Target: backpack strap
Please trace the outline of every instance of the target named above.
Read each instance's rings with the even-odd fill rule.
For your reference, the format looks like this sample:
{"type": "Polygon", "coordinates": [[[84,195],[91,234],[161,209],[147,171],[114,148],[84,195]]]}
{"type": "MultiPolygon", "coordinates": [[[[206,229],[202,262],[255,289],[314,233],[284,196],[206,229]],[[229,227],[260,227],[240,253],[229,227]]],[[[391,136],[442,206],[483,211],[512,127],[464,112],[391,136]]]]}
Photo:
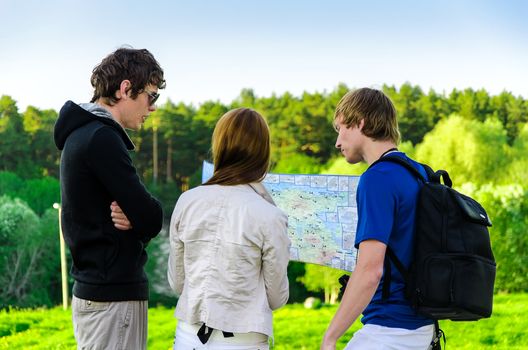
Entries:
{"type": "Polygon", "coordinates": [[[424,179],[423,175],[413,166],[411,162],[406,159],[396,156],[388,155],[382,157],[370,165],[369,168],[380,162],[390,162],[394,163],[399,164],[404,167],[416,177],[424,183],[430,182],[435,183],[441,183],[441,180],[447,186],[451,188],[452,186],[452,181],[447,171],[443,170],[439,170],[435,172],[431,167],[426,164],[422,163],[418,163],[423,167],[427,175],[428,180],[424,179]]]}
{"type": "Polygon", "coordinates": [[[385,271],[383,283],[382,288],[382,300],[386,301],[390,294],[391,271],[391,267],[390,260],[392,260],[397,269],[404,278],[405,283],[408,283],[409,278],[407,269],[405,267],[402,262],[398,259],[396,255],[388,245],[387,245],[385,258],[384,263],[384,267],[385,271]]]}
{"type": "MultiPolygon", "coordinates": [[[[433,173],[432,182],[439,183],[440,183],[440,178],[442,179],[444,183],[447,187],[452,188],[452,181],[447,171],[443,170],[439,170],[435,173],[433,173]]],[[[422,164],[422,165],[426,166],[423,164],[422,164]]]]}
{"type": "Polygon", "coordinates": [[[442,329],[440,329],[438,320],[434,319],[434,335],[433,340],[432,340],[428,349],[435,350],[441,350],[441,340],[443,339],[444,346],[444,350],[446,346],[446,338],[445,334],[442,329]]]}
{"type": "MultiPolygon", "coordinates": [[[[408,170],[412,174],[417,178],[424,183],[429,182],[424,177],[408,160],[398,156],[387,155],[387,156],[382,157],[370,165],[369,168],[381,162],[389,162],[398,164],[402,166],[408,170]]],[[[434,174],[434,171],[428,166],[422,164],[422,165],[426,171],[428,177],[430,173],[434,174]]]]}
{"type": "MultiPolygon", "coordinates": [[[[382,288],[382,300],[387,301],[390,294],[391,272],[391,265],[390,261],[392,261],[404,279],[406,285],[409,281],[408,272],[404,265],[397,257],[391,248],[387,245],[384,263],[384,271],[385,269],[382,288]]],[[[388,155],[382,157],[370,165],[369,168],[380,162],[389,162],[399,164],[405,168],[416,178],[424,184],[430,181],[436,181],[435,172],[428,165],[422,164],[426,172],[428,179],[425,178],[419,170],[414,167],[410,161],[401,157],[388,155]]],[[[437,179],[440,180],[440,174],[437,179]]]]}

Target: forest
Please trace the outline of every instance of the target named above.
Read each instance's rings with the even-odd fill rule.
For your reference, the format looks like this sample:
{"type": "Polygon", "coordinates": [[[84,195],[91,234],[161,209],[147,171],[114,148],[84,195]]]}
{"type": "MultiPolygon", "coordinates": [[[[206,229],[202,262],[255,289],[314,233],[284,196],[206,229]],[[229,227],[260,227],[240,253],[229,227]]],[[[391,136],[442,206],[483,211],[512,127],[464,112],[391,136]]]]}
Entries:
{"type": "MultiPolygon", "coordinates": [[[[497,266],[496,293],[528,292],[528,198],[528,100],[505,91],[497,95],[491,95],[485,90],[464,89],[448,92],[424,91],[418,86],[406,83],[398,87],[385,85],[381,88],[392,100],[396,106],[402,141],[398,149],[434,168],[448,171],[457,190],[478,200],[487,211],[493,223],[490,233],[497,266]]],[[[149,246],[148,274],[151,281],[151,302],[168,305],[176,304],[166,283],[167,227],[176,199],[184,191],[200,184],[202,160],[210,160],[210,139],[216,122],[227,110],[242,106],[255,109],[268,120],[272,139],[272,172],[289,173],[360,175],[366,168],[365,164],[351,165],[346,163],[334,146],[337,135],[332,125],[336,103],[351,88],[341,83],[333,91],[305,92],[299,97],[287,92],[280,95],[256,96],[252,89],[243,89],[235,100],[228,104],[209,100],[197,106],[169,100],[151,114],[141,131],[129,133],[137,148],[131,155],[146,186],[162,202],[165,216],[165,228],[149,246]]],[[[0,308],[9,306],[28,307],[58,305],[61,299],[58,231],[58,213],[52,204],[60,202],[59,168],[60,154],[53,143],[53,130],[58,111],[28,106],[25,111],[20,111],[14,98],[4,94],[0,99],[0,308]]],[[[328,302],[336,300],[338,288],[337,279],[343,272],[312,265],[291,262],[289,269],[291,302],[303,301],[308,295],[322,296],[328,302]]]]}

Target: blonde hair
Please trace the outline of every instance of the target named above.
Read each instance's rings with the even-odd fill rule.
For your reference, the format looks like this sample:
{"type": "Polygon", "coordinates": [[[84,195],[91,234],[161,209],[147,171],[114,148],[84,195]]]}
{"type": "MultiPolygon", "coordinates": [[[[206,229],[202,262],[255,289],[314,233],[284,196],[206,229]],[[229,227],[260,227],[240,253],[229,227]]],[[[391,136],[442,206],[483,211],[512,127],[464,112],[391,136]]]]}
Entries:
{"type": "Polygon", "coordinates": [[[334,120],[342,116],[342,121],[347,127],[358,126],[363,119],[364,123],[362,130],[363,134],[375,140],[383,141],[390,140],[397,144],[400,142],[400,133],[398,127],[396,110],[392,102],[382,91],[368,88],[362,88],[356,90],[350,91],[342,97],[337,106],[335,111],[334,120]]]}
{"type": "Polygon", "coordinates": [[[215,127],[212,138],[212,150],[214,165],[214,174],[205,184],[235,185],[261,181],[268,172],[270,160],[270,141],[269,128],[264,118],[254,110],[246,108],[239,108],[227,112],[220,118],[215,127]]]}

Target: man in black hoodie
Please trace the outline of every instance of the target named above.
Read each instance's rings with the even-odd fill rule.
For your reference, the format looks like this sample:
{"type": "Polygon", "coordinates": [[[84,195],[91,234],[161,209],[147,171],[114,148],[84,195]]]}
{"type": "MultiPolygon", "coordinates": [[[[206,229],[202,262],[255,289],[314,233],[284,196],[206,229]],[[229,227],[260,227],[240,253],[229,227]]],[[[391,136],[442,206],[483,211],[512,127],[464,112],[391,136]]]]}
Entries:
{"type": "Polygon", "coordinates": [[[151,112],[155,110],[155,102],[159,95],[157,91],[165,87],[163,71],[151,53],[144,49],[121,48],[106,57],[92,72],[91,83],[94,88],[94,93],[91,103],[78,104],[68,101],[62,108],[55,126],[54,137],[58,149],[62,150],[60,172],[62,204],[62,227],[65,240],[71,252],[73,263],[71,273],[74,279],[72,306],[74,331],[79,349],[145,349],[147,336],[147,315],[148,283],[144,268],[147,257],[145,245],[161,231],[163,216],[160,203],[149,194],[139,177],[129,155],[134,146],[125,129],[138,130],[151,112]]]}

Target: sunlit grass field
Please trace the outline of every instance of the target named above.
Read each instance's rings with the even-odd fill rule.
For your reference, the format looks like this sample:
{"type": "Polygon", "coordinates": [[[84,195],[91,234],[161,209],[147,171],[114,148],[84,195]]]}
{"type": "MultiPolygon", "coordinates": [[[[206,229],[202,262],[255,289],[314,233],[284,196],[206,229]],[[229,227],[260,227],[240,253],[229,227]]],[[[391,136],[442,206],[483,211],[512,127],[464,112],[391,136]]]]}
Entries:
{"type": "MultiPolygon", "coordinates": [[[[447,349],[528,349],[528,294],[495,295],[493,314],[491,318],[474,322],[456,322],[446,321],[440,323],[447,336],[447,349]]],[[[0,311],[0,349],[76,349],[71,322],[71,310],[63,311],[60,307],[51,309],[0,311]]],[[[337,306],[324,306],[318,310],[306,309],[301,305],[288,305],[275,312],[274,319],[275,344],[274,349],[315,349],[319,349],[320,340],[337,306]]],[[[149,327],[148,350],[170,350],[176,325],[172,309],[161,307],[149,308],[149,327]]],[[[338,344],[338,349],[342,349],[354,331],[361,327],[357,321],[338,344]]]]}

